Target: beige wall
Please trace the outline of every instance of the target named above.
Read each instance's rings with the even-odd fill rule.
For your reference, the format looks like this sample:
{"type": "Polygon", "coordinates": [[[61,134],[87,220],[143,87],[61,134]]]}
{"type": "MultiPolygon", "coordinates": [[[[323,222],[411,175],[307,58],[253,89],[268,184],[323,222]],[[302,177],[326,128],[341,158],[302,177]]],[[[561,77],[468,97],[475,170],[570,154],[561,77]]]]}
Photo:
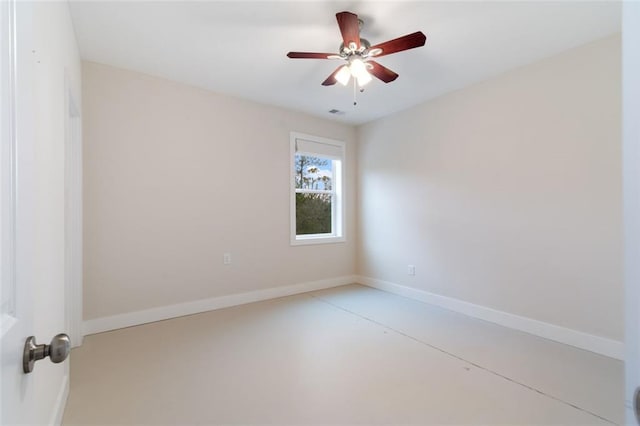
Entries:
{"type": "Polygon", "coordinates": [[[359,128],[358,182],[359,206],[358,270],[362,275],[404,285],[612,339],[623,340],[623,317],[621,197],[621,113],[620,36],[614,36],[502,75],[359,128]],[[416,265],[416,277],[407,276],[407,264],[416,265]]]}
{"type": "Polygon", "coordinates": [[[620,118],[620,37],[614,36],[530,65],[358,128],[358,172],[356,177],[355,128],[285,110],[228,97],[141,74],[92,63],[84,63],[85,320],[202,299],[358,273],[615,340],[623,340],[620,118]],[[349,198],[346,244],[290,247],[289,242],[288,147],[290,130],[348,141],[348,194],[359,196],[357,205],[349,198]],[[222,265],[222,253],[232,252],[233,265],[222,265]],[[407,276],[408,264],[416,265],[416,277],[407,276]]]}
{"type": "Polygon", "coordinates": [[[84,126],[84,213],[85,217],[84,318],[91,319],[201,299],[354,274],[355,267],[354,199],[347,200],[347,243],[291,247],[289,239],[289,132],[295,131],[347,141],[347,194],[355,194],[355,131],[352,127],[294,112],[241,100],[149,76],[93,63],[83,63],[84,126]],[[232,265],[223,265],[223,252],[232,252],[232,265]]]}

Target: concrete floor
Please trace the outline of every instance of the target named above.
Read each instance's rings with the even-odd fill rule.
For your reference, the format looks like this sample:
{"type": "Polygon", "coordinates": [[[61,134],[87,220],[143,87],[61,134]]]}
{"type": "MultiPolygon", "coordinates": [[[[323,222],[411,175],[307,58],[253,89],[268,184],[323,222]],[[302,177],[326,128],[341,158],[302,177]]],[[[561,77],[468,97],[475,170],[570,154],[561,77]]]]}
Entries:
{"type": "Polygon", "coordinates": [[[623,423],[623,362],[474,319],[422,303],[358,285],[352,285],[189,316],[86,337],[84,345],[71,353],[71,388],[63,423],[68,424],[426,424],[551,424],[574,425],[623,423]]]}

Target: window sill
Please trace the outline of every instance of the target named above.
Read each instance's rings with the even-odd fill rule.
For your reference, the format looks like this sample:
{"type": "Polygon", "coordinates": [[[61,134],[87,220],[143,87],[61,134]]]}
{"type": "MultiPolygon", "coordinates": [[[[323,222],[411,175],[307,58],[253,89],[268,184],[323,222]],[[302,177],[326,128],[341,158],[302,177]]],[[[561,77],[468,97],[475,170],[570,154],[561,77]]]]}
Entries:
{"type": "Polygon", "coordinates": [[[329,236],[311,235],[306,236],[298,236],[294,237],[291,241],[291,246],[306,245],[325,244],[338,243],[342,243],[346,241],[346,238],[343,236],[329,236]]]}

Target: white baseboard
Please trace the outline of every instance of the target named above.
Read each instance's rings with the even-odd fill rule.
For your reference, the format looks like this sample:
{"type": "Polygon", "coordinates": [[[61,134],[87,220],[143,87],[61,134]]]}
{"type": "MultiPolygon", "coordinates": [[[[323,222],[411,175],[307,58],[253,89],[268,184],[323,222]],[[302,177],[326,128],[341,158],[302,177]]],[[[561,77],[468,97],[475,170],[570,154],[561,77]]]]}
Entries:
{"type": "Polygon", "coordinates": [[[356,282],[361,284],[444,308],[476,318],[528,333],[534,335],[624,361],[624,342],[617,341],[544,322],[529,318],[516,315],[456,299],[401,285],[364,276],[356,276],[356,282]]]}
{"type": "Polygon", "coordinates": [[[266,300],[350,284],[357,282],[355,276],[344,276],[336,278],[302,283],[288,286],[277,287],[188,302],[144,310],[88,320],[83,322],[83,335],[88,335],[163,320],[188,315],[266,300]]]}
{"type": "Polygon", "coordinates": [[[624,344],[621,342],[498,310],[390,282],[362,276],[344,276],[335,278],[247,292],[172,305],[89,320],[83,323],[83,334],[88,335],[198,313],[255,302],[282,297],[354,283],[358,283],[420,301],[514,329],[620,360],[624,360],[624,344]]]}
{"type": "Polygon", "coordinates": [[[58,426],[62,424],[63,417],[69,392],[69,375],[67,374],[63,377],[63,381],[59,390],[49,424],[52,425],[58,426]]]}

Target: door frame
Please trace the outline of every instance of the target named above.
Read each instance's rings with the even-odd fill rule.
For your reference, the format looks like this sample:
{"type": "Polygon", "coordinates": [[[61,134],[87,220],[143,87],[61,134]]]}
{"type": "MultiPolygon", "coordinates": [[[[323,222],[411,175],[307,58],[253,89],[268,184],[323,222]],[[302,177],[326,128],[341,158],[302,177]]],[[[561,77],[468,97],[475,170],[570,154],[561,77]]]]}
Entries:
{"type": "Polygon", "coordinates": [[[640,190],[640,124],[638,120],[640,116],[640,27],[640,3],[625,1],[622,6],[623,29],[622,36],[623,138],[623,187],[624,209],[624,240],[625,320],[625,401],[626,425],[640,424],[635,415],[633,402],[635,390],[640,384],[640,261],[640,190]]]}

